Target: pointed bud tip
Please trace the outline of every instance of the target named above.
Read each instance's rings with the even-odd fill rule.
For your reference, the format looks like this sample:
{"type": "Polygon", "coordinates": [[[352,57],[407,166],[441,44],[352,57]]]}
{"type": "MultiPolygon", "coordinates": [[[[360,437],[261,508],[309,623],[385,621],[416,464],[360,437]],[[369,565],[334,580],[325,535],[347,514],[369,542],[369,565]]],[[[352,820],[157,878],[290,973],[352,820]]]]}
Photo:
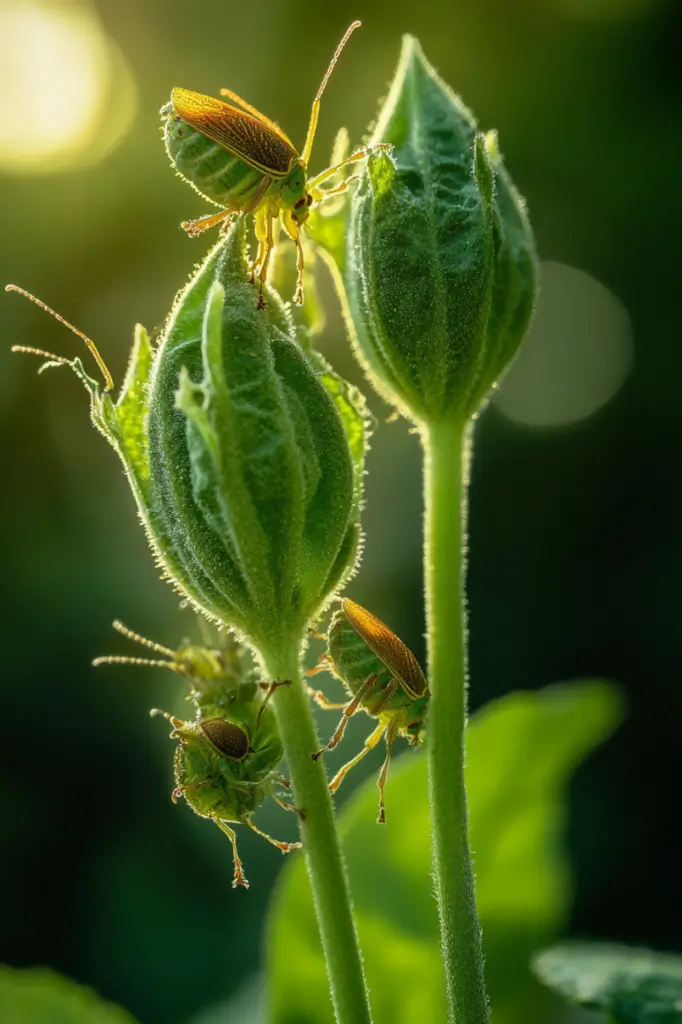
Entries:
{"type": "Polygon", "coordinates": [[[479,133],[473,115],[429,63],[415,37],[405,35],[398,65],[371,142],[391,144],[391,158],[377,150],[369,157],[366,175],[352,194],[347,267],[348,294],[361,358],[381,393],[417,422],[473,416],[513,357],[527,329],[535,292],[534,243],[521,201],[503,165],[495,132],[479,133]]]}

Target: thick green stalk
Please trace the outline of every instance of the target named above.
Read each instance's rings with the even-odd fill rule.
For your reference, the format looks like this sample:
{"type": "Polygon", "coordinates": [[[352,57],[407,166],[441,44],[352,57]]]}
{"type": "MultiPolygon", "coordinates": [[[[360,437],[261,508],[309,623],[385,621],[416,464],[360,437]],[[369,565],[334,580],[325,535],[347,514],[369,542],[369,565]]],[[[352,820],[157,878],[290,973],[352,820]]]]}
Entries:
{"type": "Polygon", "coordinates": [[[303,689],[301,678],[300,650],[297,644],[285,657],[271,659],[266,668],[274,679],[292,679],[292,686],[279,689],[275,702],[277,715],[291,777],[296,805],[304,811],[300,824],[307,866],[328,973],[337,1024],[371,1024],[371,1015],[357,934],[353,918],[349,886],[335,823],[333,807],[322,760],[314,762],[310,755],[320,747],[309,701],[303,689]]]}
{"type": "Polygon", "coordinates": [[[486,1024],[489,1020],[480,929],[476,912],[474,884],[468,840],[467,807],[464,774],[464,746],[467,715],[467,647],[465,594],[467,490],[470,440],[468,424],[440,422],[421,429],[425,459],[425,578],[428,646],[428,673],[431,695],[428,719],[429,786],[433,835],[434,869],[451,1024],[486,1024]]]}

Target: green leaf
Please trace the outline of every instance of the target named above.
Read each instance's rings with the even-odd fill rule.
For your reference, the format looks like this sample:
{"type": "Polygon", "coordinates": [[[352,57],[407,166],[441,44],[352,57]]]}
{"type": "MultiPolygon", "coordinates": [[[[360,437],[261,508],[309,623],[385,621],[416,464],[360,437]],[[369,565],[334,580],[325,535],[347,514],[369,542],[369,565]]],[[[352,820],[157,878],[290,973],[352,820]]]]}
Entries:
{"type": "MultiPolygon", "coordinates": [[[[479,908],[495,1024],[522,1024],[540,1019],[547,998],[526,967],[531,954],[556,934],[566,920],[571,897],[569,866],[563,847],[566,787],[573,771],[583,758],[610,734],[620,717],[618,697],[611,685],[589,681],[552,687],[538,693],[516,692],[487,706],[472,720],[468,734],[468,789],[479,908]]],[[[374,778],[362,785],[341,813],[340,823],[376,1024],[411,1024],[416,1020],[438,1024],[447,1020],[435,902],[433,896],[425,757],[408,752],[392,767],[387,788],[387,826],[376,826],[377,793],[374,778]]],[[[281,876],[271,912],[268,940],[270,1019],[275,1024],[333,1024],[323,960],[303,862],[287,865],[281,876]]]]}
{"type": "Polygon", "coordinates": [[[263,978],[259,973],[249,978],[232,997],[217,1004],[205,1008],[197,1014],[192,1016],[185,1024],[262,1024],[263,1017],[264,991],[263,978]]]}
{"type": "Polygon", "coordinates": [[[41,968],[19,970],[8,967],[0,967],[0,1020],[5,1024],[136,1024],[135,1019],[124,1009],[112,1003],[103,1001],[93,990],[78,984],[49,969],[41,968]]]}
{"type": "Polygon", "coordinates": [[[149,463],[148,440],[145,427],[148,408],[148,386],[153,364],[154,353],[146,330],[138,324],[135,331],[134,341],[127,372],[120,396],[115,406],[116,436],[120,448],[119,452],[134,483],[141,493],[145,493],[149,477],[149,463]]]}
{"type": "Polygon", "coordinates": [[[676,1024],[682,1020],[682,958],[655,953],[649,950],[599,943],[569,943],[546,950],[534,957],[532,968],[541,981],[569,1001],[591,1009],[600,1009],[609,1013],[609,1019],[624,1024],[676,1024]]]}

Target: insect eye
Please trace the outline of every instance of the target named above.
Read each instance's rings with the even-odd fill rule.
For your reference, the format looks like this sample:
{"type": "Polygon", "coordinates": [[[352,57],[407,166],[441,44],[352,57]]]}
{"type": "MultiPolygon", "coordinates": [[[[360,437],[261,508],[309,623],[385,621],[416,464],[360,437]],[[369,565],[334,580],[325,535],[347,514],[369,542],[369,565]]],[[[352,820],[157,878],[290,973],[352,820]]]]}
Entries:
{"type": "Polygon", "coordinates": [[[305,205],[306,205],[306,199],[302,198],[296,202],[294,206],[294,209],[298,209],[305,205]]]}
{"type": "Polygon", "coordinates": [[[305,202],[308,207],[312,206],[313,198],[311,193],[307,193],[305,202]]]}

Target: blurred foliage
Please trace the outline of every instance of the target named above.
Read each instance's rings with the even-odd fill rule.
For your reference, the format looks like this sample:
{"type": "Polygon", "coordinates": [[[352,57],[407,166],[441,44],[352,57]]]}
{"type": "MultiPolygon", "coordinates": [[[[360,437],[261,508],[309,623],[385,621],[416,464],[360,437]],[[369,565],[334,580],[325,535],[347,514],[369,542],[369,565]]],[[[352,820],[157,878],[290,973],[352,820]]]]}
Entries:
{"type": "MultiPolygon", "coordinates": [[[[472,721],[468,735],[467,768],[471,840],[475,864],[477,901],[483,934],[489,992],[497,1024],[520,1024],[542,1020],[547,1011],[546,995],[529,974],[529,956],[564,926],[570,903],[570,872],[564,847],[565,795],[569,778],[580,761],[612,732],[620,716],[616,692],[604,683],[582,682],[548,688],[537,693],[513,693],[485,707],[472,721]]],[[[409,1024],[420,1019],[435,1024],[446,1020],[445,988],[439,951],[439,932],[431,871],[426,762],[423,755],[404,755],[393,769],[387,789],[387,825],[377,832],[375,780],[367,780],[341,814],[340,821],[375,1024],[409,1024]]],[[[268,978],[272,1024],[333,1024],[323,957],[303,861],[284,868],[274,897],[268,947],[268,978]]]]}
{"type": "Polygon", "coordinates": [[[585,1007],[603,1010],[614,1024],[678,1024],[682,1019],[682,958],[655,953],[650,950],[595,943],[572,943],[545,950],[534,959],[533,969],[540,980],[567,999],[585,1007]]]}
{"type": "Polygon", "coordinates": [[[121,1008],[101,1000],[92,990],[76,984],[50,970],[37,968],[23,971],[2,967],[0,971],[0,1018],[4,1024],[76,1024],[135,1024],[134,1019],[121,1008]]]}
{"type": "MultiPolygon", "coordinates": [[[[0,282],[14,281],[37,293],[97,341],[117,381],[121,381],[135,321],[158,326],[212,239],[189,241],[177,225],[207,209],[170,171],[158,130],[158,110],[176,84],[213,94],[227,85],[278,121],[299,145],[304,139],[312,98],[337,40],[354,16],[363,18],[325,93],[312,170],[325,166],[338,127],[348,125],[353,146],[361,139],[395,68],[402,32],[416,34],[440,74],[460,92],[484,128],[499,128],[507,164],[528,202],[541,256],[589,275],[616,296],[629,315],[634,347],[633,371],[613,399],[586,423],[557,430],[522,428],[491,407],[478,425],[471,497],[469,580],[472,700],[474,708],[510,690],[595,674],[623,681],[633,713],[610,745],[578,772],[572,790],[569,843],[578,875],[571,930],[584,935],[680,949],[679,838],[673,813],[682,772],[679,597],[682,545],[673,482],[680,473],[679,245],[682,217],[679,195],[682,4],[674,0],[467,0],[456,5],[379,0],[321,6],[306,0],[234,7],[214,0],[101,0],[90,4],[59,0],[61,12],[87,6],[134,80],[137,115],[121,136],[118,103],[130,102],[126,76],[110,80],[89,155],[74,149],[71,170],[0,171],[0,282]],[[110,119],[116,120],[118,147],[104,149],[110,119]]],[[[69,373],[37,378],[31,361],[8,354],[11,343],[32,344],[72,356],[80,343],[27,302],[4,294],[0,301],[0,462],[4,592],[2,699],[6,728],[0,755],[2,917],[0,960],[19,965],[47,964],[91,986],[153,1024],[177,1024],[233,993],[260,964],[263,917],[281,857],[254,836],[241,841],[252,887],[247,894],[230,891],[230,844],[186,809],[171,805],[172,764],[164,729],[146,716],[155,703],[181,712],[183,685],[162,673],[90,669],[89,661],[112,648],[109,622],[116,617],[173,645],[193,628],[180,614],[171,589],[160,583],[115,457],[87,425],[87,398],[69,373]]],[[[366,480],[365,557],[351,595],[385,619],[416,653],[422,655],[420,476],[417,442],[369,395],[378,422],[366,480]]],[[[0,106],[5,144],[18,117],[31,131],[61,129],[79,107],[81,89],[67,91],[73,52],[51,43],[18,79],[9,73],[30,46],[5,32],[0,37],[0,106]],[[48,116],[35,121],[28,108],[46,99],[48,116]]],[[[336,369],[359,384],[324,264],[319,260],[319,284],[328,322],[320,343],[336,369]]],[[[295,823],[264,810],[258,824],[294,839],[295,823]]],[[[352,723],[345,744],[359,742],[362,731],[352,723]]],[[[116,77],[116,55],[103,67],[116,77]]],[[[16,0],[0,0],[2,17],[16,0]]]]}

